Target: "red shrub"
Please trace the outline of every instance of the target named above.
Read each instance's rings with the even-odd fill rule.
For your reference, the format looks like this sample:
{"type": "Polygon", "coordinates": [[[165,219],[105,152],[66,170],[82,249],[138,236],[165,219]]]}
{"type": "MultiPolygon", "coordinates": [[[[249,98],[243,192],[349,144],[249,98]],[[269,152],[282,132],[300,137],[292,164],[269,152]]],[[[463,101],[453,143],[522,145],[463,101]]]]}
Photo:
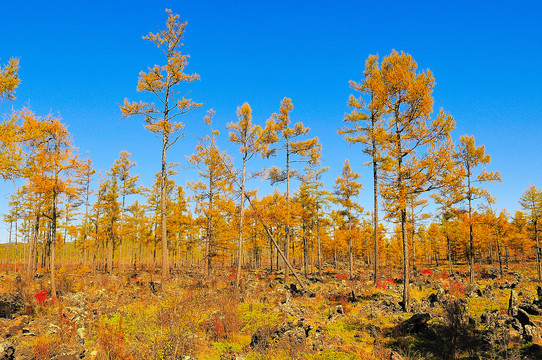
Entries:
{"type": "Polygon", "coordinates": [[[348,274],[344,273],[340,273],[336,275],[336,279],[339,280],[348,280],[348,274]]]}
{"type": "Polygon", "coordinates": [[[429,269],[423,269],[421,272],[421,274],[426,275],[432,275],[433,273],[433,271],[429,269]]]}
{"type": "Polygon", "coordinates": [[[48,297],[48,293],[44,290],[41,290],[41,291],[36,294],[35,293],[35,298],[39,305],[43,305],[45,304],[48,297]]]}

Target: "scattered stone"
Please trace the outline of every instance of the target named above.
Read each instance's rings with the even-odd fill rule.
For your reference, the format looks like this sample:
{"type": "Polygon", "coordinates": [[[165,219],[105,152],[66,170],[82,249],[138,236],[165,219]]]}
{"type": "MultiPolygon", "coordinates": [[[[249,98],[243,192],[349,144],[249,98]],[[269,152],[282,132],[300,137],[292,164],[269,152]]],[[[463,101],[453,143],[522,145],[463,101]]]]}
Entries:
{"type": "Polygon", "coordinates": [[[428,313],[422,313],[420,314],[416,314],[399,324],[398,327],[400,331],[406,334],[410,334],[422,332],[428,328],[427,322],[431,319],[431,315],[428,313]]]}
{"type": "Polygon", "coordinates": [[[511,290],[510,297],[509,296],[508,315],[511,316],[516,316],[518,313],[518,295],[516,291],[515,290],[511,290]]]}
{"type": "Polygon", "coordinates": [[[55,334],[59,332],[61,330],[59,326],[53,324],[49,324],[47,333],[50,334],[55,334]]]}
{"type": "Polygon", "coordinates": [[[22,298],[16,295],[10,294],[0,294],[0,318],[12,319],[21,312],[24,307],[24,304],[22,298]]]}
{"type": "Polygon", "coordinates": [[[22,333],[23,328],[27,325],[29,321],[29,317],[25,315],[18,318],[12,322],[12,324],[7,327],[7,330],[5,334],[5,337],[9,337],[16,336],[22,333]]]}
{"type": "Polygon", "coordinates": [[[335,308],[330,310],[329,312],[328,319],[329,321],[333,321],[343,316],[344,314],[344,310],[342,305],[340,304],[335,307],[335,308]]]}
{"type": "Polygon", "coordinates": [[[435,306],[441,303],[444,299],[445,294],[444,290],[445,289],[439,288],[436,293],[431,293],[427,299],[429,303],[430,306],[435,306]]]}
{"type": "Polygon", "coordinates": [[[542,311],[537,305],[533,304],[525,303],[523,303],[519,305],[519,308],[523,310],[528,314],[537,316],[542,315],[542,311]]]}
{"type": "Polygon", "coordinates": [[[0,359],[3,360],[15,360],[15,349],[12,345],[8,346],[4,349],[3,349],[2,353],[0,353],[2,356],[0,359]]]}
{"type": "Polygon", "coordinates": [[[85,328],[78,328],[76,332],[78,336],[80,341],[84,344],[85,340],[86,331],[85,328]]]}
{"type": "MultiPolygon", "coordinates": [[[[305,344],[312,326],[301,320],[295,325],[290,322],[280,325],[268,326],[264,326],[260,328],[252,335],[251,342],[249,345],[252,348],[265,349],[273,345],[281,342],[286,343],[285,346],[301,345],[305,344]]],[[[320,333],[324,330],[320,329],[320,333]]]]}
{"type": "Polygon", "coordinates": [[[523,336],[525,340],[525,341],[530,342],[540,341],[540,331],[533,325],[525,325],[524,327],[524,331],[523,336]]]}
{"type": "Polygon", "coordinates": [[[465,287],[465,292],[469,298],[476,298],[481,297],[483,296],[482,292],[477,284],[470,284],[465,287]]]}
{"type": "Polygon", "coordinates": [[[537,295],[538,299],[537,300],[537,304],[538,306],[542,306],[542,288],[539,284],[537,287],[537,295]]]}
{"type": "Polygon", "coordinates": [[[373,338],[377,338],[381,333],[381,328],[373,324],[368,324],[365,328],[373,338]]]}
{"type": "Polygon", "coordinates": [[[513,317],[516,318],[521,323],[523,327],[528,326],[526,325],[534,326],[534,322],[533,324],[529,317],[529,316],[524,310],[520,309],[519,308],[517,314],[513,317]]]}

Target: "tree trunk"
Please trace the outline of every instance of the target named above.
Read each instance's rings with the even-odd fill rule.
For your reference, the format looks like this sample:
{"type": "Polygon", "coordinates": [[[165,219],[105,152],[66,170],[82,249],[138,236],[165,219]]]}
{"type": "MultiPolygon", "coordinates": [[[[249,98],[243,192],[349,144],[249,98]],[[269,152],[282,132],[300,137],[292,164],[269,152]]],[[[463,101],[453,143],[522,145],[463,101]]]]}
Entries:
{"type": "Polygon", "coordinates": [[[246,153],[243,158],[242,171],[241,191],[240,202],[239,230],[238,258],[237,264],[236,281],[236,287],[239,288],[242,266],[243,237],[244,213],[244,205],[245,199],[243,195],[245,190],[245,184],[246,176],[245,178],[246,166],[246,153]]]}
{"type": "Polygon", "coordinates": [[[11,261],[10,256],[11,250],[11,246],[12,228],[12,220],[10,220],[9,233],[9,240],[7,252],[7,259],[5,272],[6,272],[7,275],[9,272],[11,261]]]}
{"type": "MultiPolygon", "coordinates": [[[[169,276],[168,250],[167,229],[167,164],[166,155],[168,144],[168,133],[164,130],[162,133],[162,138],[163,142],[162,147],[161,174],[161,208],[160,212],[161,222],[161,232],[162,254],[162,267],[161,272],[162,282],[164,282],[169,276]]],[[[166,102],[164,120],[168,123],[168,112],[167,101],[168,97],[166,95],[166,102]]]]}

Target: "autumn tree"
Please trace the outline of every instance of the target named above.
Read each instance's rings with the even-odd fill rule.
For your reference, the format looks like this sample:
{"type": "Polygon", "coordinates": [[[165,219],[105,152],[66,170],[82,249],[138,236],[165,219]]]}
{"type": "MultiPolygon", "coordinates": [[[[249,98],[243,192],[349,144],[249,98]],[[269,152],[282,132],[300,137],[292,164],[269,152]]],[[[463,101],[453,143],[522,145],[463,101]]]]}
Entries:
{"type": "MultiPolygon", "coordinates": [[[[310,164],[315,164],[319,163],[321,154],[321,146],[317,137],[311,139],[301,140],[299,138],[305,136],[311,130],[300,122],[291,127],[290,113],[293,109],[293,105],[291,99],[285,97],[281,102],[279,112],[273,114],[271,118],[267,121],[265,131],[265,141],[272,145],[266,155],[270,156],[276,155],[277,152],[284,150],[285,158],[285,169],[281,169],[273,166],[269,173],[269,177],[272,183],[286,182],[286,216],[285,235],[284,254],[287,262],[289,261],[290,233],[290,179],[294,177],[299,177],[299,173],[291,166],[297,162],[307,162],[310,164]]],[[[285,267],[285,284],[289,279],[289,267],[285,267]]]]}
{"type": "Polygon", "coordinates": [[[91,184],[92,178],[96,171],[92,166],[92,162],[89,157],[87,160],[81,163],[81,165],[78,169],[78,176],[77,176],[79,185],[81,188],[85,210],[84,217],[82,220],[82,224],[81,239],[83,251],[83,265],[86,265],[88,257],[88,245],[87,243],[89,227],[89,209],[90,203],[89,199],[93,192],[90,186],[91,184]]]}
{"type": "Polygon", "coordinates": [[[231,190],[230,174],[231,164],[231,160],[227,154],[219,149],[216,141],[219,131],[212,128],[212,119],[214,112],[211,110],[205,118],[205,122],[209,128],[210,134],[199,141],[196,147],[196,152],[189,158],[189,162],[194,166],[199,169],[199,175],[206,180],[195,182],[189,184],[196,193],[195,198],[197,203],[196,210],[203,214],[205,225],[205,260],[204,264],[205,276],[209,277],[211,273],[213,256],[216,256],[215,248],[217,244],[217,235],[220,218],[220,209],[226,202],[225,194],[231,190]]]}
{"type": "Polygon", "coordinates": [[[245,200],[244,196],[246,179],[246,164],[256,154],[263,154],[267,149],[267,145],[263,140],[263,131],[261,127],[252,123],[252,109],[248,103],[245,103],[237,109],[238,123],[228,123],[227,128],[231,130],[229,134],[229,138],[230,142],[239,144],[242,160],[242,164],[240,184],[239,209],[239,228],[238,251],[238,259],[236,277],[236,285],[238,288],[241,272],[243,244],[243,239],[245,200]]]}
{"type": "Polygon", "coordinates": [[[19,60],[12,58],[7,64],[2,67],[0,65],[0,101],[4,99],[13,100],[15,99],[14,94],[15,90],[18,86],[20,82],[20,79],[18,75],[19,65],[19,60]]]}
{"type": "Polygon", "coordinates": [[[382,172],[383,179],[381,192],[388,217],[397,219],[400,225],[401,239],[403,246],[403,308],[408,311],[410,307],[410,294],[409,289],[410,273],[407,219],[407,211],[408,201],[415,195],[433,190],[440,185],[440,180],[452,165],[446,161],[446,156],[451,150],[450,132],[455,125],[453,118],[441,111],[435,120],[431,119],[433,101],[432,92],[434,85],[434,79],[431,71],[417,72],[417,64],[409,54],[393,52],[381,62],[381,73],[383,86],[379,87],[377,96],[383,101],[389,129],[384,146],[386,161],[383,165],[382,172]]]}
{"type": "Polygon", "coordinates": [[[378,184],[379,174],[379,166],[382,160],[381,148],[386,134],[382,115],[385,110],[384,105],[381,98],[377,95],[383,85],[377,56],[370,55],[365,63],[364,78],[361,82],[350,81],[350,87],[360,93],[360,98],[350,94],[348,105],[352,110],[350,114],[346,114],[343,121],[349,124],[338,131],[342,134],[349,143],[354,144],[358,143],[364,145],[363,152],[371,157],[371,161],[365,164],[367,165],[372,164],[373,180],[373,249],[374,253],[373,264],[374,268],[373,281],[375,286],[379,278],[378,267],[378,230],[379,218],[378,214],[379,194],[378,184]]]}
{"type": "Polygon", "coordinates": [[[525,191],[519,201],[522,208],[526,213],[529,221],[532,225],[534,239],[536,247],[536,257],[538,280],[542,280],[541,252],[538,235],[538,227],[540,219],[542,216],[542,190],[532,184],[525,191]]]}
{"type": "Polygon", "coordinates": [[[30,156],[28,158],[26,168],[26,175],[30,188],[34,193],[42,195],[50,208],[50,212],[42,212],[50,221],[51,226],[49,239],[46,245],[50,250],[51,292],[54,297],[56,292],[55,275],[55,251],[57,236],[57,227],[59,211],[59,200],[61,196],[75,196],[77,192],[77,187],[75,183],[75,172],[80,165],[72,144],[71,137],[65,125],[58,119],[51,116],[41,119],[34,116],[30,111],[23,113],[24,119],[23,126],[30,156]]]}
{"type": "Polygon", "coordinates": [[[353,279],[353,261],[354,263],[353,255],[352,234],[353,230],[352,228],[355,212],[362,213],[364,209],[352,199],[358,196],[362,188],[362,184],[357,179],[361,176],[357,173],[352,171],[348,160],[345,160],[342,171],[342,173],[335,181],[334,189],[335,201],[342,206],[344,215],[346,218],[346,223],[348,227],[348,252],[349,274],[349,278],[353,279]]]}
{"type": "Polygon", "coordinates": [[[118,270],[121,271],[122,252],[123,238],[126,233],[124,226],[124,216],[126,205],[126,197],[130,195],[138,194],[140,190],[136,183],[139,181],[139,175],[132,175],[130,172],[132,168],[136,166],[135,162],[130,161],[130,153],[126,151],[121,151],[118,159],[114,163],[110,170],[109,175],[117,177],[119,184],[119,194],[121,198],[120,221],[119,230],[120,234],[119,245],[119,251],[118,258],[119,256],[118,270]]]}
{"type": "Polygon", "coordinates": [[[161,219],[162,263],[162,278],[168,278],[169,272],[167,234],[166,198],[167,170],[167,151],[180,137],[178,131],[183,128],[183,124],[174,120],[179,116],[185,114],[191,110],[200,107],[201,105],[182,95],[178,87],[181,83],[189,83],[200,79],[198,74],[188,74],[184,72],[187,65],[189,56],[181,53],[182,41],[187,23],[181,23],[178,15],[172,14],[171,10],[167,9],[168,17],[165,29],[155,33],[150,33],[143,38],[155,44],[166,55],[166,65],[156,65],[147,72],[140,72],[137,90],[152,93],[160,100],[157,108],[154,103],[138,102],[129,103],[126,98],[121,109],[124,117],[136,115],[144,115],[146,124],[145,128],[153,133],[159,134],[162,138],[161,165],[161,206],[160,215],[161,219]]]}
{"type": "Polygon", "coordinates": [[[469,219],[469,261],[470,283],[474,282],[474,251],[473,219],[472,215],[473,209],[473,201],[484,198],[489,200],[490,196],[488,191],[477,184],[501,181],[501,175],[497,172],[490,172],[485,169],[485,165],[490,163],[491,157],[485,153],[485,148],[483,145],[479,146],[475,146],[475,141],[473,136],[462,135],[454,156],[463,170],[463,182],[461,186],[463,197],[467,202],[469,219]],[[483,167],[477,171],[480,166],[483,167]]]}
{"type": "Polygon", "coordinates": [[[514,250],[517,257],[518,253],[521,257],[523,265],[525,265],[525,253],[528,248],[530,244],[529,237],[527,234],[528,227],[528,223],[526,214],[522,211],[516,211],[512,220],[512,224],[511,224],[514,229],[514,234],[512,242],[512,246],[514,250]]]}
{"type": "Polygon", "coordinates": [[[323,182],[321,180],[322,175],[330,169],[328,167],[316,168],[315,166],[305,167],[305,185],[310,206],[309,209],[316,223],[317,257],[318,273],[320,278],[322,278],[322,267],[323,265],[321,239],[321,228],[324,207],[328,206],[332,199],[332,193],[324,188],[323,182]]]}

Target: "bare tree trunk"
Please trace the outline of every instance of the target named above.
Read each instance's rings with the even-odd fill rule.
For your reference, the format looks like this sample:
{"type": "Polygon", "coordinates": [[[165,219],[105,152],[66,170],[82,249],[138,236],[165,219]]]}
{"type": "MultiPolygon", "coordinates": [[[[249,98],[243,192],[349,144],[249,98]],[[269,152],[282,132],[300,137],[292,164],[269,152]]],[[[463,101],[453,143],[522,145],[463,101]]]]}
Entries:
{"type": "Polygon", "coordinates": [[[243,236],[244,214],[244,205],[245,199],[243,195],[245,190],[245,186],[246,174],[245,176],[246,168],[246,154],[243,159],[242,170],[241,188],[240,205],[239,228],[238,254],[238,260],[236,276],[236,287],[239,287],[240,280],[242,268],[242,262],[243,240],[243,236]]]}
{"type": "Polygon", "coordinates": [[[10,257],[11,249],[12,228],[12,220],[10,220],[9,233],[9,240],[7,252],[7,259],[5,272],[8,274],[10,270],[11,261],[10,257]]]}

